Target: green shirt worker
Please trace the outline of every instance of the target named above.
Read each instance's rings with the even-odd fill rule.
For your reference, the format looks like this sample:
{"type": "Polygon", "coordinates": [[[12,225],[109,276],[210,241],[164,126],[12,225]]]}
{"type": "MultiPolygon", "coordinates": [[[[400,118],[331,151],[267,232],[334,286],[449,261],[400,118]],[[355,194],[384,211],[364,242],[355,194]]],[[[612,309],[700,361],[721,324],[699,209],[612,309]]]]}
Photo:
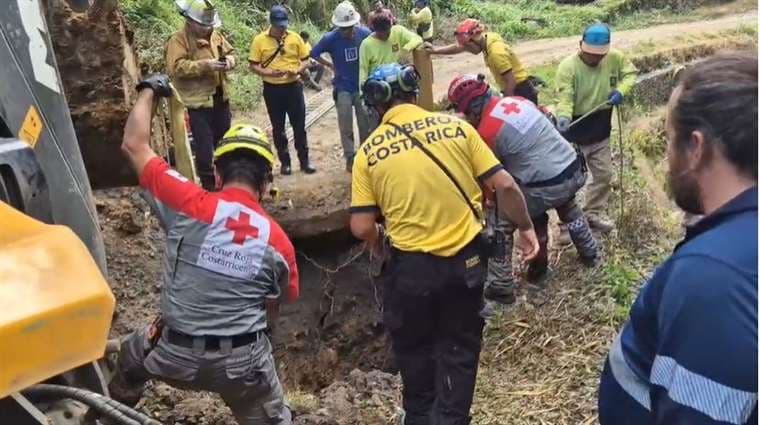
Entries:
{"type": "Polygon", "coordinates": [[[559,97],[556,113],[558,118],[557,127],[567,140],[578,145],[583,153],[593,178],[586,195],[585,211],[591,227],[600,232],[608,232],[613,229],[613,223],[606,218],[604,213],[609,199],[612,170],[611,152],[609,143],[613,106],[619,106],[635,85],[637,68],[620,51],[610,48],[610,29],[606,24],[596,23],[586,28],[580,43],[580,51],[564,59],[559,65],[556,77],[556,87],[559,97]],[[604,105],[595,112],[571,126],[571,122],[592,111],[600,105],[604,105]]]}

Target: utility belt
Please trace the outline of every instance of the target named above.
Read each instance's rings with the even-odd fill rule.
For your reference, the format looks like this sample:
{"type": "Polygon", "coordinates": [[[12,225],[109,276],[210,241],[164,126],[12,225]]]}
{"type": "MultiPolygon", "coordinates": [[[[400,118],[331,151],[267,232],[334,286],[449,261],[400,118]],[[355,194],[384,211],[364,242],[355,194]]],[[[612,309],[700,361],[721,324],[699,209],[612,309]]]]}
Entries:
{"type": "Polygon", "coordinates": [[[575,173],[580,170],[585,173],[587,170],[585,159],[582,154],[583,153],[578,152],[575,160],[560,173],[554,177],[545,180],[534,182],[524,183],[524,184],[518,181],[518,184],[525,187],[535,188],[554,186],[560,184],[569,179],[572,178],[575,173]]]}
{"type": "Polygon", "coordinates": [[[200,340],[202,346],[207,350],[220,350],[223,344],[226,340],[230,340],[230,348],[235,348],[251,344],[257,342],[264,334],[263,330],[250,333],[232,336],[216,336],[212,335],[196,336],[189,335],[167,328],[166,329],[166,336],[168,343],[185,348],[194,348],[196,341],[200,340]]]}

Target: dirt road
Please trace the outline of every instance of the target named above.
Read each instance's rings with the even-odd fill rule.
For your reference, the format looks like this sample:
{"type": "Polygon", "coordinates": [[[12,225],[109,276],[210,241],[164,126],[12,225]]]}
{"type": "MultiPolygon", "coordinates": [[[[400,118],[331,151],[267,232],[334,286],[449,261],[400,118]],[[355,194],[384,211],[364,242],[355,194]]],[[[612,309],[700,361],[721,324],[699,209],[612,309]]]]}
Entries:
{"type": "MultiPolygon", "coordinates": [[[[316,175],[307,176],[297,172],[291,177],[276,176],[276,183],[281,191],[281,198],[276,206],[274,214],[290,234],[297,236],[308,236],[341,227],[346,221],[349,198],[350,176],[345,170],[337,125],[336,111],[332,109],[311,127],[308,132],[312,161],[319,171],[316,175]]],[[[670,40],[679,37],[730,30],[744,25],[757,25],[757,11],[753,11],[712,20],[654,26],[650,28],[615,32],[613,36],[613,46],[619,49],[627,50],[647,41],[670,40]]],[[[578,45],[578,36],[539,40],[516,43],[514,48],[525,66],[532,67],[556,61],[575,51],[578,45]]],[[[435,79],[434,90],[437,100],[446,92],[449,82],[456,74],[486,72],[481,56],[464,53],[456,56],[442,56],[434,58],[435,79]]],[[[263,110],[254,116],[261,125],[267,124],[266,115],[263,110]]],[[[313,91],[308,91],[306,96],[313,95],[313,91]]]]}

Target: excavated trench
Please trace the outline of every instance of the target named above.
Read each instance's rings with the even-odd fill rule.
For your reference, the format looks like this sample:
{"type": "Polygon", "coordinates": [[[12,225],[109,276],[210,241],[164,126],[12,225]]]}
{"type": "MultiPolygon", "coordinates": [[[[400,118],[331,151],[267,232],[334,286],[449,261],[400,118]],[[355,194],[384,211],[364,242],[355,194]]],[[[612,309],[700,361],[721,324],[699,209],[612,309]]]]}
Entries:
{"type": "Polygon", "coordinates": [[[301,280],[301,295],[298,302],[284,307],[275,331],[276,355],[282,378],[288,388],[311,392],[316,392],[345,377],[354,369],[392,371],[393,369],[380,318],[382,291],[381,285],[370,277],[368,260],[360,245],[347,232],[339,231],[316,238],[296,240],[297,258],[301,280]]]}

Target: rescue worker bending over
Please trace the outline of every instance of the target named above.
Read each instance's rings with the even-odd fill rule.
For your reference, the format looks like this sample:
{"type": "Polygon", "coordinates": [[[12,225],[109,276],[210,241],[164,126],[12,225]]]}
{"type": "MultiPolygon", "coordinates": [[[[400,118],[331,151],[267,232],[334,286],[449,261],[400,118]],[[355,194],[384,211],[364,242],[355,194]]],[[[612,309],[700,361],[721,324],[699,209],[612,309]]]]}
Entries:
{"type": "Polygon", "coordinates": [[[169,167],[150,147],[151,112],[158,97],[171,95],[168,77],[159,75],[149,78],[138,85],[138,100],[127,121],[122,148],[139,177],[139,181],[167,236],[161,298],[161,319],[148,328],[136,331],[122,342],[112,394],[121,400],[136,402],[133,391],[140,389],[148,379],[159,379],[181,388],[217,392],[231,409],[239,424],[291,424],[291,414],[284,402],[283,391],[276,373],[270,342],[265,331],[268,326],[267,310],[275,312],[280,297],[294,302],[300,290],[293,246],[279,225],[267,215],[258,202],[272,180],[273,153],[264,133],[256,127],[242,124],[233,126],[215,151],[215,176],[218,192],[206,192],[169,167]]]}
{"type": "Polygon", "coordinates": [[[384,323],[389,331],[403,382],[403,403],[406,425],[429,424],[468,424],[476,377],[484,322],[480,315],[485,274],[484,244],[482,240],[481,184],[497,192],[503,212],[519,229],[518,245],[527,259],[536,255],[539,246],[522,195],[514,181],[470,125],[453,116],[429,112],[415,105],[418,91],[418,75],[414,67],[388,63],[375,69],[363,86],[365,102],[382,117],[381,124],[361,146],[355,158],[352,179],[351,230],[356,237],[366,241],[375,252],[380,251],[381,233],[377,220],[384,217],[390,244],[390,257],[383,270],[384,290],[384,323]]]}
{"type": "MultiPolygon", "coordinates": [[[[555,209],[561,221],[567,224],[582,263],[593,266],[599,257],[598,245],[593,236],[583,212],[575,200],[576,193],[583,187],[586,177],[582,156],[562,137],[549,120],[531,101],[518,97],[500,97],[491,93],[483,75],[466,75],[455,78],[450,84],[448,98],[452,105],[472,124],[506,169],[518,183],[524,195],[538,237],[540,252],[528,267],[528,280],[535,282],[543,278],[548,271],[548,210],[555,209]]],[[[489,261],[487,286],[485,292],[486,299],[508,304],[515,301],[512,270],[512,236],[514,229],[510,222],[499,217],[498,211],[491,209],[488,214],[490,223],[495,229],[499,239],[504,241],[503,246],[489,261]]]]}
{"type": "Polygon", "coordinates": [[[236,63],[232,47],[220,32],[213,29],[222,25],[217,12],[210,3],[200,0],[178,0],[177,5],[181,15],[185,18],[185,24],[183,28],[172,35],[166,44],[165,57],[167,71],[188,110],[189,122],[193,137],[193,152],[195,157],[196,169],[204,189],[211,191],[214,187],[214,176],[212,166],[212,157],[214,149],[231,124],[227,73],[234,68],[236,63]]]}
{"type": "Polygon", "coordinates": [[[466,19],[459,24],[455,32],[457,43],[448,46],[434,47],[425,47],[432,54],[456,54],[466,51],[472,54],[483,54],[483,58],[502,94],[506,96],[521,96],[538,105],[538,92],[531,81],[530,76],[513,50],[497,32],[486,32],[484,25],[475,19],[466,19]]]}

